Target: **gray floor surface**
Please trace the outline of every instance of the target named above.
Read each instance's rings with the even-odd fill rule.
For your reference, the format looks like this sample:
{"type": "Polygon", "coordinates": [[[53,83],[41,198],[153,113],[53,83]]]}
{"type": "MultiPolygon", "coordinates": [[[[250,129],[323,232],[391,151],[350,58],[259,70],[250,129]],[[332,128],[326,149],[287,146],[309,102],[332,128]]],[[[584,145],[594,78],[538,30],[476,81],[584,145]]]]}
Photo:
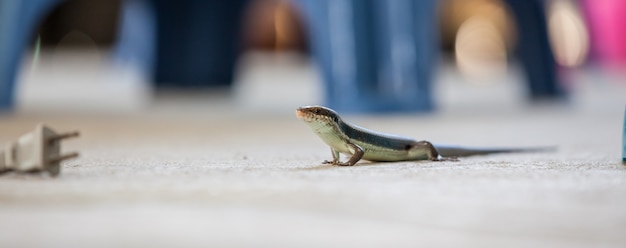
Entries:
{"type": "Polygon", "coordinates": [[[379,247],[625,247],[626,241],[626,168],[621,162],[624,98],[608,89],[588,96],[579,92],[568,104],[511,108],[505,106],[493,111],[460,103],[433,114],[367,116],[350,114],[346,119],[372,129],[443,143],[476,146],[556,146],[558,151],[545,153],[505,154],[464,158],[457,162],[436,162],[360,163],[352,168],[320,165],[331,156],[328,148],[293,115],[293,106],[285,106],[289,111],[266,112],[241,108],[238,104],[228,103],[189,108],[198,104],[158,106],[138,113],[105,113],[95,114],[19,112],[0,116],[0,143],[8,142],[43,121],[59,131],[80,130],[82,137],[64,142],[64,151],[80,151],[81,157],[64,163],[60,177],[52,178],[45,174],[6,173],[0,176],[0,247],[379,247]]]}

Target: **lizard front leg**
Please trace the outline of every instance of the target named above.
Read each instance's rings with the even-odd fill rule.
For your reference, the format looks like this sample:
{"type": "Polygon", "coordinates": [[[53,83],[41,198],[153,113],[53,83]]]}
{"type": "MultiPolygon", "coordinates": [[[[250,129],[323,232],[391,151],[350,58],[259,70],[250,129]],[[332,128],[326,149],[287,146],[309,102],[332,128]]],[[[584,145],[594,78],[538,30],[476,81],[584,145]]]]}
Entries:
{"type": "Polygon", "coordinates": [[[351,158],[346,162],[340,162],[339,159],[339,152],[331,148],[331,151],[333,155],[333,161],[324,161],[325,164],[330,164],[342,166],[351,166],[355,164],[362,158],[364,154],[364,150],[360,147],[357,145],[351,143],[347,143],[347,144],[351,150],[352,154],[351,158]]]}
{"type": "Polygon", "coordinates": [[[331,151],[333,159],[334,160],[328,161],[330,160],[326,160],[322,163],[325,164],[329,164],[336,165],[340,164],[340,153],[334,149],[332,148],[331,147],[331,151]]]}

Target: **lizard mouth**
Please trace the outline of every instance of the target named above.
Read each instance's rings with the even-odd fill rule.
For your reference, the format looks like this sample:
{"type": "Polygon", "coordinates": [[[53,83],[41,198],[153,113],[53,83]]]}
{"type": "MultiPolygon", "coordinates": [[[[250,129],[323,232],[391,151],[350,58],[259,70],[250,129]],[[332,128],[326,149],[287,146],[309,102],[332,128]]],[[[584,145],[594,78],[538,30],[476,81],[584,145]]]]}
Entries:
{"type": "Polygon", "coordinates": [[[299,109],[296,109],[296,114],[297,118],[301,119],[301,120],[309,122],[312,121],[311,115],[301,108],[297,108],[299,109]]]}

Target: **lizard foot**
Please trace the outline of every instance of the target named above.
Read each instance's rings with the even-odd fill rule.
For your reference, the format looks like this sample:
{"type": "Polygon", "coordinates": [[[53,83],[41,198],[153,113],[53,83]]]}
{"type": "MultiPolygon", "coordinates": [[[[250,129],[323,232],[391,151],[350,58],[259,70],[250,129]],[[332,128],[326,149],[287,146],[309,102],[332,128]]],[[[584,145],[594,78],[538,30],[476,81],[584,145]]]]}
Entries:
{"type": "Polygon", "coordinates": [[[326,160],[322,162],[324,163],[322,164],[328,164],[340,166],[350,166],[353,165],[348,163],[350,162],[343,162],[337,161],[331,160],[333,161],[326,160]]]}
{"type": "Polygon", "coordinates": [[[447,161],[456,162],[461,161],[456,157],[440,157],[432,159],[432,161],[447,161]]]}
{"type": "Polygon", "coordinates": [[[343,166],[350,166],[354,165],[349,163],[349,162],[345,162],[341,163],[338,163],[334,165],[343,166]]]}

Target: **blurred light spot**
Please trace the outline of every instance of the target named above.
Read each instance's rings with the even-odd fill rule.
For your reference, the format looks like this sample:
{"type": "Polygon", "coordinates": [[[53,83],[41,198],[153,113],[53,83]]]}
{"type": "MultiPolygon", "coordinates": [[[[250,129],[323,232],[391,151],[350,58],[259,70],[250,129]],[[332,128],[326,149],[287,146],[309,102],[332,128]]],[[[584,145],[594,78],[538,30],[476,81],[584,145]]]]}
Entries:
{"type": "Polygon", "coordinates": [[[457,66],[461,73],[468,77],[483,78],[495,74],[500,74],[506,72],[507,64],[507,52],[505,40],[492,22],[488,19],[481,16],[474,16],[462,23],[456,35],[455,48],[455,53],[457,66]]]}
{"type": "Polygon", "coordinates": [[[274,9],[274,24],[275,32],[276,36],[275,41],[276,42],[275,46],[277,50],[281,50],[287,48],[291,42],[291,38],[294,35],[292,31],[294,28],[291,23],[289,13],[290,9],[286,2],[279,2],[274,9]]]}
{"type": "Polygon", "coordinates": [[[306,31],[302,15],[291,0],[257,0],[252,2],[244,15],[243,26],[243,41],[246,49],[273,52],[297,52],[308,53],[308,47],[306,31]]]}
{"type": "Polygon", "coordinates": [[[39,35],[38,34],[34,49],[32,62],[31,67],[31,73],[35,71],[36,71],[37,67],[39,63],[41,47],[41,36],[39,35]]]}
{"type": "Polygon", "coordinates": [[[563,0],[553,1],[550,6],[549,11],[549,32],[551,45],[558,63],[563,66],[572,67],[581,65],[586,59],[589,48],[589,36],[586,27],[583,22],[580,14],[572,2],[563,0]]]}
{"type": "Polygon", "coordinates": [[[500,0],[446,0],[442,6],[442,11],[440,19],[442,27],[442,41],[444,46],[454,51],[456,36],[461,25],[470,18],[478,16],[487,20],[495,27],[500,35],[503,39],[506,45],[507,51],[511,51],[515,47],[516,33],[516,28],[513,22],[512,14],[507,5],[500,0]]]}

